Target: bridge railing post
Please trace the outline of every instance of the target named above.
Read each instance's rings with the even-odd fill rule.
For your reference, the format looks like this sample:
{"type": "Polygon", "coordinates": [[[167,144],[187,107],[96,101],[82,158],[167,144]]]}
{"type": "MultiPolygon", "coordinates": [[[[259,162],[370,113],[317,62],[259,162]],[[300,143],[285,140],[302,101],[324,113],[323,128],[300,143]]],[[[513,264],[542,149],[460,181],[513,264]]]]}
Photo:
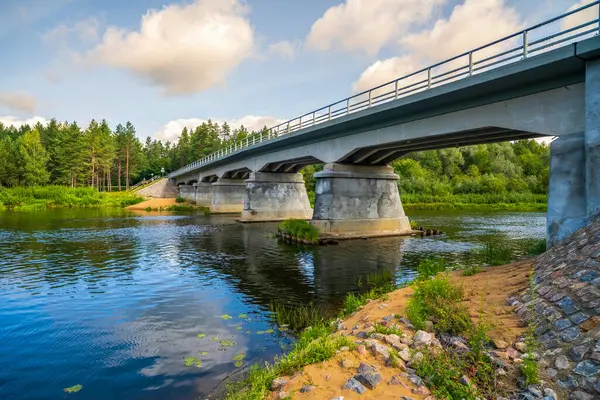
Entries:
{"type": "Polygon", "coordinates": [[[397,79],[395,82],[395,97],[393,98],[397,99],[398,98],[399,90],[399,84],[398,86],[399,81],[397,79]]]}
{"type": "Polygon", "coordinates": [[[347,110],[347,114],[351,113],[350,112],[350,98],[347,99],[347,104],[346,106],[347,110]]]}
{"type": "Polygon", "coordinates": [[[469,52],[469,76],[472,76],[473,72],[473,66],[474,68],[473,61],[473,52],[469,52]]]}
{"type": "Polygon", "coordinates": [[[331,120],[331,104],[328,108],[328,120],[331,120]]]}
{"type": "Polygon", "coordinates": [[[427,73],[428,77],[427,78],[427,88],[430,89],[431,89],[432,81],[432,72],[431,68],[428,68],[427,73]]]}
{"type": "Polygon", "coordinates": [[[523,58],[527,58],[528,56],[528,32],[526,29],[523,33],[523,58]]]}

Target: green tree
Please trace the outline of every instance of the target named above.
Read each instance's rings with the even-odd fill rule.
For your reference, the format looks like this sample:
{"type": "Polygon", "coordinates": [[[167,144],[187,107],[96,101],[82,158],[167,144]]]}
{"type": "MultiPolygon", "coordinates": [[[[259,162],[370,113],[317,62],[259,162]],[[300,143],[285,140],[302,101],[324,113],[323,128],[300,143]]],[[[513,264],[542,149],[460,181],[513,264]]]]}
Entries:
{"type": "Polygon", "coordinates": [[[22,184],[29,186],[38,186],[48,183],[50,176],[50,174],[47,169],[47,164],[49,157],[40,140],[40,136],[38,130],[33,130],[24,134],[20,141],[19,148],[19,154],[22,161],[22,184]]]}

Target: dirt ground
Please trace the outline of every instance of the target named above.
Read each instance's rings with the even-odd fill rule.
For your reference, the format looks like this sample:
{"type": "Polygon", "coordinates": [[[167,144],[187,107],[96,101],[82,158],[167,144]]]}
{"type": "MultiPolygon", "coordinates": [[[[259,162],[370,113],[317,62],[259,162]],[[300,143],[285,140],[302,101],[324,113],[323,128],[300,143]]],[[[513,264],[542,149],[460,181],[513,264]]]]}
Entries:
{"type": "MultiPolygon", "coordinates": [[[[354,350],[341,352],[331,359],[321,363],[309,365],[289,379],[283,390],[288,393],[295,399],[331,399],[342,395],[346,400],[357,399],[376,399],[380,400],[395,399],[406,396],[416,399],[423,399],[428,396],[413,393],[412,389],[417,387],[404,377],[396,377],[404,384],[396,385],[387,384],[391,378],[399,373],[399,369],[386,366],[383,358],[377,358],[369,352],[363,355],[354,350]],[[348,379],[354,375],[361,361],[377,367],[383,379],[381,384],[361,395],[342,387],[348,379]],[[308,384],[316,387],[312,392],[301,393],[299,389],[308,384]],[[342,359],[345,359],[346,369],[342,365],[342,359]]],[[[527,287],[529,283],[529,275],[532,265],[530,260],[497,267],[490,267],[472,276],[465,277],[459,272],[450,273],[451,281],[464,287],[467,307],[474,321],[482,317],[494,324],[495,328],[489,333],[492,338],[504,340],[511,344],[522,333],[524,328],[519,327],[519,319],[506,304],[506,299],[527,287]]],[[[409,286],[389,294],[388,299],[372,301],[354,315],[346,319],[343,324],[346,329],[338,332],[349,334],[353,327],[358,324],[361,329],[366,323],[378,321],[391,314],[406,316],[406,307],[413,290],[409,286]]],[[[273,392],[270,398],[275,400],[277,392],[273,392]]],[[[408,328],[407,333],[412,334],[408,328]]]]}
{"type": "Polygon", "coordinates": [[[175,198],[152,198],[137,204],[126,207],[127,210],[138,211],[144,211],[147,207],[151,207],[152,209],[157,208],[163,207],[163,208],[168,206],[177,204],[175,198]]]}

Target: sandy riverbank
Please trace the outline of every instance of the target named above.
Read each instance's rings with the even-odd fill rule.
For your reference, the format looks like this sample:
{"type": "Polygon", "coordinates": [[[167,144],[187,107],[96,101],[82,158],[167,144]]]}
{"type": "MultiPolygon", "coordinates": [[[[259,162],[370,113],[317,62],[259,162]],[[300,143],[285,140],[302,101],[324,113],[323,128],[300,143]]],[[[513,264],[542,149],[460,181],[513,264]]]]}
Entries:
{"type": "Polygon", "coordinates": [[[163,208],[174,205],[178,204],[175,198],[151,198],[140,203],[130,206],[126,207],[127,210],[136,211],[142,211],[149,207],[153,209],[163,207],[163,208]]]}

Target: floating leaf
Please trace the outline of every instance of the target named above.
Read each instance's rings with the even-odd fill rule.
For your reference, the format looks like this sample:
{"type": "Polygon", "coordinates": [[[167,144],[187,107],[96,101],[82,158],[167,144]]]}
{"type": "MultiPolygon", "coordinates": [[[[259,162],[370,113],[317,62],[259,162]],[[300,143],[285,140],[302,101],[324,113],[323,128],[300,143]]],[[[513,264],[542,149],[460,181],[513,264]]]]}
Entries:
{"type": "Polygon", "coordinates": [[[242,326],[236,326],[236,330],[242,330],[243,329],[242,326]]]}
{"type": "Polygon", "coordinates": [[[193,356],[189,356],[184,358],[184,362],[186,367],[194,366],[199,367],[203,366],[202,365],[202,361],[199,359],[193,356]]]}
{"type": "Polygon", "coordinates": [[[236,342],[229,340],[223,340],[219,343],[223,346],[235,346],[236,344],[236,342]]]}
{"type": "Polygon", "coordinates": [[[64,392],[71,393],[75,393],[81,390],[83,386],[80,384],[75,385],[64,389],[63,388],[64,392]]]}
{"type": "Polygon", "coordinates": [[[281,331],[287,331],[290,329],[288,328],[283,326],[278,329],[281,331]]]}
{"type": "Polygon", "coordinates": [[[258,331],[256,332],[258,335],[262,335],[266,333],[265,331],[258,331]]]}
{"type": "Polygon", "coordinates": [[[219,340],[218,336],[215,336],[211,338],[211,341],[218,341],[219,340]]]}
{"type": "Polygon", "coordinates": [[[208,352],[204,351],[202,351],[198,353],[202,356],[204,356],[208,355],[208,352]]]}
{"type": "Polygon", "coordinates": [[[234,361],[242,361],[246,356],[246,354],[244,353],[239,353],[235,355],[234,355],[232,359],[234,361]]]}
{"type": "Polygon", "coordinates": [[[225,314],[221,315],[221,318],[224,320],[228,320],[232,319],[232,316],[228,314],[225,314]]]}
{"type": "Polygon", "coordinates": [[[241,361],[235,361],[234,364],[234,366],[238,368],[243,366],[243,362],[241,361]]]}
{"type": "Polygon", "coordinates": [[[247,314],[243,313],[241,314],[239,314],[238,318],[243,319],[247,318],[247,314]]]}
{"type": "Polygon", "coordinates": [[[273,329],[269,329],[265,331],[265,333],[270,334],[274,333],[274,330],[273,329]]]}
{"type": "Polygon", "coordinates": [[[207,336],[207,335],[203,333],[199,333],[198,335],[197,333],[197,338],[201,339],[207,336]]]}

